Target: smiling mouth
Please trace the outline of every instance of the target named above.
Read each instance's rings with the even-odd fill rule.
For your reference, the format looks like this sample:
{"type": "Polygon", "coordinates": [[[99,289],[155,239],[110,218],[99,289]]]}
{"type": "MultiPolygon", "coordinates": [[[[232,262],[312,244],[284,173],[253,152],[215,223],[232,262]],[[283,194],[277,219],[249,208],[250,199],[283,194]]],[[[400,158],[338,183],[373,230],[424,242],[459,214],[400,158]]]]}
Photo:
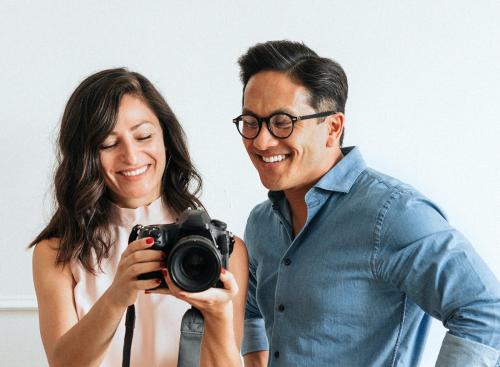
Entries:
{"type": "Polygon", "coordinates": [[[125,170],[118,172],[121,174],[127,177],[132,177],[140,175],[144,173],[148,169],[149,165],[145,165],[145,166],[132,170],[125,170]]]}
{"type": "Polygon", "coordinates": [[[290,156],[290,154],[279,154],[281,155],[265,156],[260,156],[261,159],[266,163],[275,163],[280,162],[289,158],[290,156]]]}

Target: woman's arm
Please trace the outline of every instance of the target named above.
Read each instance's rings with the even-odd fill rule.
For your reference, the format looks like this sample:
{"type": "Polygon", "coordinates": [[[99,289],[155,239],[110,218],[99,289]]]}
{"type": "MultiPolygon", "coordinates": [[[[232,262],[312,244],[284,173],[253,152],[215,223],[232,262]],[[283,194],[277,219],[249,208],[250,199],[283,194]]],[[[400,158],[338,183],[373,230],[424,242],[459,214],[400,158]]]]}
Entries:
{"type": "Polygon", "coordinates": [[[204,334],[202,339],[200,359],[200,367],[218,367],[222,366],[229,367],[242,365],[240,350],[243,332],[244,309],[246,298],[248,278],[248,260],[246,248],[241,240],[236,238],[233,253],[230,258],[229,270],[224,270],[219,277],[225,288],[214,288],[198,293],[190,293],[181,290],[174,285],[166,273],[165,279],[169,287],[168,292],[198,308],[204,317],[204,334]]]}
{"type": "Polygon", "coordinates": [[[205,322],[205,331],[202,341],[200,362],[200,366],[206,367],[225,366],[242,366],[240,352],[243,334],[244,310],[246,300],[248,277],[248,260],[246,248],[240,239],[236,239],[232,256],[230,260],[229,271],[221,275],[221,280],[226,288],[236,287],[236,293],[232,300],[225,305],[221,305],[220,310],[215,309],[212,313],[206,311],[205,322]],[[230,283],[236,282],[235,286],[230,283]]]}
{"type": "Polygon", "coordinates": [[[266,367],[268,364],[269,353],[266,349],[265,351],[260,351],[249,353],[244,356],[244,366],[247,367],[266,367]]]}
{"type": "Polygon", "coordinates": [[[75,283],[68,265],[62,266],[56,264],[57,251],[60,241],[56,239],[49,239],[36,245],[33,256],[33,274],[38,303],[40,328],[43,344],[50,366],[98,366],[102,360],[124,312],[127,306],[135,301],[138,290],[151,288],[157,285],[156,280],[137,281],[136,276],[142,273],[161,269],[161,255],[158,251],[144,250],[152,245],[146,243],[145,239],[137,241],[130,245],[123,254],[116,274],[113,283],[82,319],[78,320],[74,302],[73,291],[75,283]]]}

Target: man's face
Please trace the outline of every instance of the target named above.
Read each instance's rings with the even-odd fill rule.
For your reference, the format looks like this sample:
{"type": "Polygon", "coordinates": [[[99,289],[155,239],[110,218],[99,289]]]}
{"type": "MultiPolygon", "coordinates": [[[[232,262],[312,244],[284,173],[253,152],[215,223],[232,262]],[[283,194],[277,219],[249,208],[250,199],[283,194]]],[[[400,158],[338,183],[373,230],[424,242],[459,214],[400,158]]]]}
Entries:
{"type": "MultiPolygon", "coordinates": [[[[290,191],[297,190],[306,191],[325,173],[334,165],[338,150],[338,138],[335,145],[335,135],[332,139],[332,125],[329,117],[325,122],[318,124],[316,119],[305,120],[296,122],[292,135],[285,139],[278,139],[271,135],[267,128],[263,125],[258,136],[252,140],[242,139],[245,147],[260,176],[262,184],[268,189],[275,191],[290,191]]],[[[266,117],[275,112],[284,112],[296,116],[307,115],[323,111],[315,111],[309,104],[309,93],[304,87],[296,83],[285,74],[277,71],[263,71],[252,76],[248,82],[244,94],[243,113],[256,115],[258,117],[266,117]]]]}

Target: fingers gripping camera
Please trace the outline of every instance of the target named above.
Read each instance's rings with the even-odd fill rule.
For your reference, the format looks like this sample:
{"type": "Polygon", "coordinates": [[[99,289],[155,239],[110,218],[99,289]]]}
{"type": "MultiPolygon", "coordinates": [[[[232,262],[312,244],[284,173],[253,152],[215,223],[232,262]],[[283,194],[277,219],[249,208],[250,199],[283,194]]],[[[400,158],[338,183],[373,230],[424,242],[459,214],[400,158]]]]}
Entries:
{"type": "MultiPolygon", "coordinates": [[[[221,286],[218,282],[220,272],[222,267],[228,268],[229,257],[232,252],[234,243],[234,237],[232,233],[226,230],[226,223],[216,220],[211,220],[207,213],[202,210],[187,209],[180,216],[177,222],[170,224],[163,224],[143,226],[139,224],[132,229],[129,239],[129,243],[141,238],[151,237],[155,240],[151,249],[164,251],[166,255],[166,265],[173,283],[178,287],[189,292],[199,292],[215,286],[221,286]]],[[[161,282],[159,288],[168,288],[160,270],[140,275],[139,280],[159,278],[161,282]]]]}

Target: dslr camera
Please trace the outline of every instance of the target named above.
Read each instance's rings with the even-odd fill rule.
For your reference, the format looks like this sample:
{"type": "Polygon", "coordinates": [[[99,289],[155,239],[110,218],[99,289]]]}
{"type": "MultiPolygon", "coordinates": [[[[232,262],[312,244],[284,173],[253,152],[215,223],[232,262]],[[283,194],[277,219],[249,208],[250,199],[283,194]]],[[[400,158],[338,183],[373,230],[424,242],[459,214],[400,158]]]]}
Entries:
{"type": "MultiPolygon", "coordinates": [[[[129,239],[129,243],[141,238],[151,237],[155,240],[151,249],[160,250],[166,253],[166,265],[173,283],[178,287],[189,292],[200,292],[215,286],[222,287],[219,281],[221,267],[228,268],[229,257],[232,252],[234,243],[234,237],[232,233],[226,230],[227,224],[218,220],[211,220],[205,211],[197,209],[186,209],[175,223],[169,224],[158,224],[145,226],[138,224],[132,229],[129,239]]],[[[142,280],[158,278],[162,282],[157,288],[168,288],[161,271],[149,272],[137,277],[142,280]]]]}

